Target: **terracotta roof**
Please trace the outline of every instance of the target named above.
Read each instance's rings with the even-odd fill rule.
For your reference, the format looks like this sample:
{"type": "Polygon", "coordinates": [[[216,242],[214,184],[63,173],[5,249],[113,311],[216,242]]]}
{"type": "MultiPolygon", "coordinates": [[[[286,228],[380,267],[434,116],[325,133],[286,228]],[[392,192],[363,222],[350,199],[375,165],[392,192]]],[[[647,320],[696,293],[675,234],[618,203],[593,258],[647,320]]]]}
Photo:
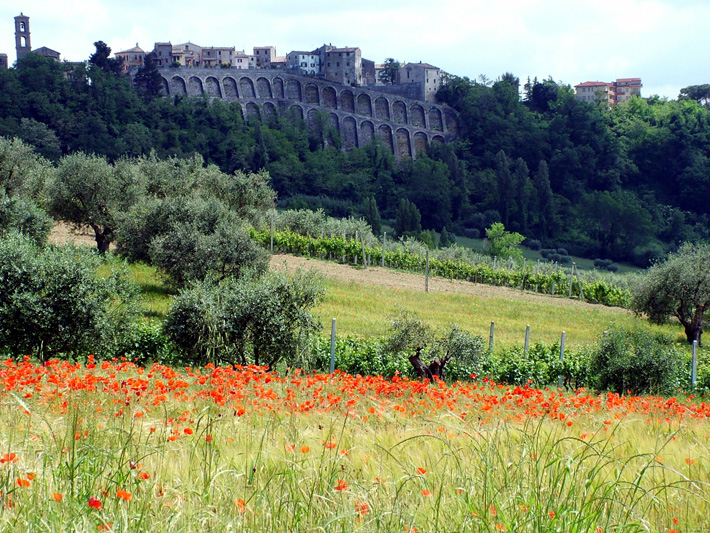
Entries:
{"type": "Polygon", "coordinates": [[[617,83],[622,82],[641,82],[641,78],[622,78],[620,79],[616,79],[616,81],[617,83]]]}
{"type": "Polygon", "coordinates": [[[612,84],[611,83],[596,81],[587,81],[589,82],[584,82],[574,86],[577,87],[601,87],[612,86],[612,84]]]}

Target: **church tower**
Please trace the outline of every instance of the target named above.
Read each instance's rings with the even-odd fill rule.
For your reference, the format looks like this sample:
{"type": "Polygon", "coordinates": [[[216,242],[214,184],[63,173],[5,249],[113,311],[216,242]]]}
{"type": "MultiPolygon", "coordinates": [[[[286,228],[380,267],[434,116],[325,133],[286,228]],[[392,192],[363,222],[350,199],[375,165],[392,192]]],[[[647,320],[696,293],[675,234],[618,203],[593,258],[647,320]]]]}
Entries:
{"type": "Polygon", "coordinates": [[[22,15],[14,17],[15,23],[16,50],[17,54],[17,60],[19,60],[31,51],[31,46],[29,24],[29,16],[24,16],[21,12],[22,15]]]}

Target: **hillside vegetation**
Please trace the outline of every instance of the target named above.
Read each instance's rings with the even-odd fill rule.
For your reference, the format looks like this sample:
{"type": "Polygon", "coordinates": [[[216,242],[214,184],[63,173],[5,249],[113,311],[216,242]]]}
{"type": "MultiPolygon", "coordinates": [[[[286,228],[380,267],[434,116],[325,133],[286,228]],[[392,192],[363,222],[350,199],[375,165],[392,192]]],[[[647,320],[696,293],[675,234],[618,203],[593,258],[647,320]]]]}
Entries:
{"type": "Polygon", "coordinates": [[[455,143],[431,146],[427,156],[396,162],[383,144],[377,143],[345,153],[341,150],[342,140],[326,119],[310,125],[288,116],[245,121],[238,103],[185,98],[164,99],[137,88],[94,55],[86,65],[64,65],[30,53],[13,68],[0,72],[0,136],[20,136],[53,161],[76,151],[104,155],[112,162],[126,156],[184,157],[198,154],[227,173],[268,171],[281,206],[320,207],[338,217],[372,211],[371,199],[383,218],[394,220],[401,199],[407,199],[419,213],[421,226],[404,229],[415,234],[428,229],[476,238],[497,220],[540,246],[594,259],[629,261],[644,267],[684,241],[709,238],[708,209],[710,138],[710,110],[686,95],[677,101],[633,99],[611,109],[577,101],[570,87],[548,80],[527,82],[521,93],[519,79],[509,73],[492,83],[453,77],[437,96],[460,113],[461,136],[455,143]]]}

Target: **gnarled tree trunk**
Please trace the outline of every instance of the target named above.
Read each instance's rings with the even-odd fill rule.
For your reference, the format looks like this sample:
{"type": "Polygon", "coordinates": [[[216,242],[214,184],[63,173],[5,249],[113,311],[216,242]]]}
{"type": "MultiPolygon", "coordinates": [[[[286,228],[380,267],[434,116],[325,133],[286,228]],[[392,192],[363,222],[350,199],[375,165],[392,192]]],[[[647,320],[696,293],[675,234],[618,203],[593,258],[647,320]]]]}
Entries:
{"type": "Polygon", "coordinates": [[[436,379],[444,380],[444,368],[450,358],[448,352],[443,358],[435,357],[427,366],[420,357],[422,348],[420,347],[416,349],[414,354],[410,355],[408,359],[414,368],[417,375],[420,379],[428,379],[432,381],[436,379]]]}

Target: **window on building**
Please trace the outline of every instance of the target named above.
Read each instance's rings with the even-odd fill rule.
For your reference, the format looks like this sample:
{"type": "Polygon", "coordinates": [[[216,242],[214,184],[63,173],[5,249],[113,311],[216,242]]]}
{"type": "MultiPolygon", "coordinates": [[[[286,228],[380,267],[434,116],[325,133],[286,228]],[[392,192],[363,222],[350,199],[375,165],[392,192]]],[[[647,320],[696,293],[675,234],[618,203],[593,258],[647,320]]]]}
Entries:
{"type": "Polygon", "coordinates": [[[20,32],[26,32],[26,26],[24,22],[20,22],[19,29],[20,27],[20,32]]]}

